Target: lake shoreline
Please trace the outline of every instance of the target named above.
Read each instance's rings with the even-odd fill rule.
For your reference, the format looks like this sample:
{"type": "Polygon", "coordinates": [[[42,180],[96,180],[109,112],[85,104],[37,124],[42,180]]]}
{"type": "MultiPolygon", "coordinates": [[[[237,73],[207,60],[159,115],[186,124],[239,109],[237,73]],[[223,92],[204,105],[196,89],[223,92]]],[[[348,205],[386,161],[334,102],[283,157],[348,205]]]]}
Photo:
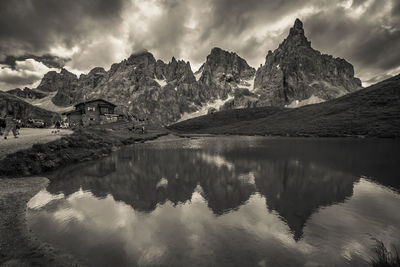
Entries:
{"type": "MultiPolygon", "coordinates": [[[[84,266],[86,262],[78,262],[78,259],[59,248],[59,245],[50,246],[47,242],[38,240],[32,232],[30,232],[30,227],[26,220],[27,204],[30,199],[41,190],[46,188],[50,180],[56,179],[50,175],[46,175],[48,178],[40,177],[25,177],[4,179],[0,179],[0,212],[5,215],[0,220],[0,236],[5,238],[0,239],[0,266],[29,266],[33,265],[46,266],[84,266]]],[[[233,137],[233,135],[187,135],[187,136],[169,132],[157,133],[153,132],[150,136],[146,136],[146,140],[155,140],[162,143],[182,138],[196,139],[201,138],[210,138],[210,140],[217,138],[222,138],[222,140],[233,137]]],[[[248,136],[257,139],[274,140],[280,144],[280,140],[312,140],[312,138],[297,137],[280,137],[248,136]]],[[[343,138],[343,140],[354,141],[357,143],[367,141],[373,139],[343,138]]],[[[133,139],[138,138],[130,136],[131,140],[126,141],[120,146],[130,145],[133,139]]],[[[314,139],[337,140],[341,138],[316,138],[314,139]]],[[[241,135],[235,135],[243,140],[247,138],[241,135]]],[[[192,142],[189,140],[181,140],[184,142],[192,142]]],[[[142,137],[140,143],[145,142],[142,137]]]]}
{"type": "Polygon", "coordinates": [[[183,138],[213,137],[222,136],[250,136],[280,138],[330,138],[335,139],[339,138],[354,139],[383,139],[376,137],[353,135],[306,135],[302,134],[290,135],[286,134],[240,133],[233,133],[193,132],[191,133],[161,128],[142,134],[135,133],[130,130],[126,124],[115,124],[110,126],[105,125],[101,126],[78,129],[72,133],[61,138],[50,142],[33,144],[32,147],[14,152],[7,153],[0,158],[0,179],[4,178],[19,177],[27,177],[51,172],[63,166],[79,162],[88,161],[107,156],[121,147],[132,144],[153,140],[165,135],[171,134],[183,138]]]}
{"type": "Polygon", "coordinates": [[[165,135],[169,134],[169,132],[161,128],[150,130],[143,134],[136,133],[130,130],[126,124],[113,124],[115,125],[102,126],[79,129],[75,131],[71,134],[62,138],[51,142],[39,144],[33,144],[31,148],[21,150],[5,155],[0,161],[0,178],[25,177],[40,175],[51,172],[63,166],[79,162],[88,161],[107,156],[116,150],[123,146],[153,140],[165,135]]]}
{"type": "Polygon", "coordinates": [[[182,138],[203,137],[215,137],[222,136],[235,137],[233,136],[254,137],[287,138],[305,138],[328,139],[341,139],[339,138],[348,139],[365,139],[369,140],[378,139],[397,139],[399,138],[385,137],[370,136],[354,135],[317,135],[299,134],[297,135],[273,134],[253,133],[255,134],[243,133],[201,133],[203,132],[195,133],[197,132],[189,133],[176,131],[172,130],[172,134],[178,136],[182,138]]]}
{"type": "MultiPolygon", "coordinates": [[[[30,176],[26,177],[10,174],[11,178],[6,178],[0,179],[0,211],[3,215],[0,221],[0,237],[2,235],[0,255],[0,265],[4,264],[7,266],[29,266],[35,264],[42,266],[81,266],[85,264],[77,262],[71,255],[58,250],[47,243],[36,239],[30,231],[26,221],[27,202],[38,192],[46,187],[51,179],[51,176],[46,177],[30,176]]],[[[232,137],[233,135],[219,134],[182,134],[174,132],[160,131],[156,131],[143,135],[117,136],[122,133],[117,130],[111,132],[109,130],[95,129],[90,129],[84,132],[80,131],[74,133],[70,136],[65,137],[55,141],[35,146],[21,153],[21,151],[15,153],[19,158],[19,164],[29,164],[24,160],[32,153],[45,153],[44,148],[50,147],[60,148],[59,153],[68,153],[71,149],[75,149],[70,142],[78,141],[82,138],[90,137],[89,140],[93,146],[86,146],[83,148],[87,153],[81,153],[76,155],[85,155],[78,160],[81,161],[87,161],[107,156],[120,147],[137,143],[158,139],[161,137],[170,135],[182,138],[221,137],[232,137]],[[110,138],[105,143],[104,134],[110,134],[110,138]],[[103,154],[93,155],[99,151],[103,154]],[[59,144],[66,144],[60,147],[59,144]],[[104,147],[99,149],[99,145],[104,147]],[[20,157],[22,155],[26,157],[20,157]]],[[[78,157],[70,158],[66,164],[54,165],[54,170],[77,162],[78,157]]],[[[284,136],[243,135],[234,134],[237,136],[252,136],[277,138],[293,138],[284,136]]],[[[345,139],[362,140],[359,138],[340,137],[345,139]]],[[[303,136],[292,137],[295,138],[308,138],[303,136]]],[[[325,138],[321,137],[321,139],[338,139],[336,138],[325,138]]],[[[35,169],[39,171],[44,169],[35,169]]],[[[40,172],[35,175],[44,173],[40,172]]]]}
{"type": "Polygon", "coordinates": [[[46,243],[35,238],[30,231],[27,225],[26,219],[27,203],[35,194],[46,187],[49,181],[46,177],[26,177],[24,178],[18,178],[0,179],[0,212],[2,215],[0,218],[0,266],[30,266],[34,265],[41,266],[82,266],[82,264],[77,262],[71,255],[57,249],[46,243]]]}
{"type": "Polygon", "coordinates": [[[156,139],[169,133],[165,131],[154,131],[143,134],[128,134],[121,129],[113,130],[110,134],[110,138],[105,138],[104,134],[109,134],[109,129],[94,128],[86,130],[80,130],[62,138],[48,143],[35,144],[30,148],[8,154],[4,156],[0,163],[2,176],[6,171],[7,175],[0,178],[0,211],[2,215],[0,219],[0,266],[29,266],[33,265],[44,266],[85,266],[70,255],[53,247],[47,243],[36,239],[31,233],[26,222],[27,203],[37,193],[48,185],[51,179],[41,176],[31,176],[34,175],[41,175],[73,163],[87,161],[107,156],[120,147],[156,139]],[[81,141],[89,141],[89,146],[82,146],[80,153],[71,153],[81,141]],[[32,160],[37,162],[36,168],[25,169],[20,166],[32,165],[32,160]],[[66,163],[60,160],[63,154],[69,155],[66,163]],[[39,153],[39,157],[31,157],[39,153]],[[48,165],[49,161],[53,164],[48,165]]]}

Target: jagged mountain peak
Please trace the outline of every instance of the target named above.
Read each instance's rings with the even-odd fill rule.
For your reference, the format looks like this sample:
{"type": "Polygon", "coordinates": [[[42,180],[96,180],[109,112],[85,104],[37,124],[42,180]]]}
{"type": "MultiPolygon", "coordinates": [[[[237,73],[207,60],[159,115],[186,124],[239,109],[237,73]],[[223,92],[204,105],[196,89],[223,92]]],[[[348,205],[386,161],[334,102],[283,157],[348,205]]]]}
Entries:
{"type": "Polygon", "coordinates": [[[189,65],[190,67],[190,62],[188,61],[186,61],[182,59],[177,59],[174,57],[172,57],[170,61],[169,61],[167,65],[174,64],[182,64],[189,65]]]}
{"type": "Polygon", "coordinates": [[[237,53],[221,49],[222,48],[217,47],[213,47],[210,52],[211,53],[207,56],[207,60],[215,58],[220,59],[224,57],[237,58],[239,58],[243,59],[241,57],[237,55],[237,53]]]}
{"type": "Polygon", "coordinates": [[[148,57],[152,57],[154,58],[153,54],[147,50],[145,50],[141,51],[132,53],[128,59],[131,58],[135,58],[148,57]]]}
{"type": "Polygon", "coordinates": [[[269,51],[264,65],[260,67],[257,71],[255,82],[255,88],[261,95],[260,101],[257,104],[261,106],[280,106],[289,105],[309,99],[316,99],[320,101],[328,100],[352,92],[361,88],[361,81],[354,77],[354,70],[352,65],[345,60],[322,54],[311,47],[311,42],[307,40],[304,34],[303,23],[297,18],[293,26],[290,30],[288,36],[274,52],[269,51]]]}
{"type": "Polygon", "coordinates": [[[216,84],[235,83],[240,83],[241,79],[248,79],[255,74],[255,69],[248,65],[245,59],[242,58],[235,53],[224,50],[218,47],[214,47],[206,58],[206,62],[201,66],[200,70],[202,74],[199,80],[203,83],[209,85],[212,83],[216,84]]]}
{"type": "Polygon", "coordinates": [[[60,72],[61,75],[72,75],[70,74],[74,75],[76,74],[71,73],[71,72],[64,68],[62,68],[60,72]]]}
{"type": "Polygon", "coordinates": [[[156,63],[156,59],[154,58],[153,54],[147,51],[147,50],[145,51],[144,51],[132,54],[126,61],[128,65],[139,65],[143,64],[146,66],[150,64],[154,64],[156,63]]]}
{"type": "Polygon", "coordinates": [[[106,70],[102,67],[94,67],[96,68],[91,69],[89,73],[87,74],[89,75],[102,74],[106,73],[106,70]]]}
{"type": "Polygon", "coordinates": [[[63,85],[65,80],[71,81],[72,80],[74,81],[78,79],[76,75],[70,72],[66,69],[62,68],[60,72],[58,73],[55,71],[50,71],[45,74],[42,79],[41,82],[37,88],[38,89],[45,92],[54,92],[59,90],[63,85]]]}
{"type": "Polygon", "coordinates": [[[300,47],[305,47],[310,48],[311,46],[311,42],[306,38],[305,33],[303,26],[303,22],[297,18],[292,28],[290,28],[288,37],[278,46],[283,49],[284,49],[300,47]]]}
{"type": "Polygon", "coordinates": [[[222,49],[223,48],[217,47],[213,47],[210,52],[211,55],[216,54],[224,53],[225,54],[235,54],[237,53],[227,51],[222,49]]]}
{"type": "Polygon", "coordinates": [[[163,67],[162,71],[165,78],[166,77],[167,81],[177,81],[181,83],[183,83],[190,84],[195,82],[196,80],[193,73],[191,68],[190,63],[183,60],[178,60],[177,61],[175,57],[172,57],[171,61],[163,67]]]}

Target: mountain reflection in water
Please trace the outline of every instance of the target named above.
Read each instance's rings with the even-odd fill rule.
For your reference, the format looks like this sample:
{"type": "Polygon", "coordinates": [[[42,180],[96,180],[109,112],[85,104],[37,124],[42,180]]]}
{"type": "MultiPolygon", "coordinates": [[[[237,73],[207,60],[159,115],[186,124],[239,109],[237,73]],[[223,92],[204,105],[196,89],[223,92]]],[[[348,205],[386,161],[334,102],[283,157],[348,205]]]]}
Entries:
{"type": "Polygon", "coordinates": [[[273,266],[365,264],[370,256],[371,236],[381,239],[388,245],[400,245],[400,216],[397,211],[400,203],[398,174],[399,170],[400,142],[390,140],[297,139],[249,137],[219,137],[194,139],[162,140],[128,147],[101,160],[70,166],[56,173],[46,190],[41,191],[29,203],[28,221],[34,233],[44,240],[68,250],[93,266],[160,266],[273,266]]]}

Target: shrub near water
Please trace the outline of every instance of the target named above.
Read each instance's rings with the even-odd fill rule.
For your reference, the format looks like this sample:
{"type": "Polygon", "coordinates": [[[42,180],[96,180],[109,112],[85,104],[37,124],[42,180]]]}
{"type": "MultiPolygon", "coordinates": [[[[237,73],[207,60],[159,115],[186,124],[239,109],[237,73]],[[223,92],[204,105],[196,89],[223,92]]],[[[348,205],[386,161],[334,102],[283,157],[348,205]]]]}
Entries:
{"type": "Polygon", "coordinates": [[[0,176],[10,176],[12,175],[19,176],[33,175],[53,170],[60,166],[75,162],[94,159],[106,155],[110,153],[114,144],[115,144],[93,133],[87,132],[77,132],[70,136],[45,144],[36,144],[32,146],[32,148],[24,150],[8,155],[2,160],[0,162],[0,176]]]}
{"type": "Polygon", "coordinates": [[[381,240],[373,239],[377,242],[373,250],[374,251],[376,255],[375,257],[371,259],[371,265],[374,267],[400,267],[400,258],[396,248],[394,248],[395,253],[389,252],[381,240]]]}
{"type": "Polygon", "coordinates": [[[35,144],[29,149],[19,151],[8,155],[4,158],[0,160],[0,177],[9,176],[22,176],[35,175],[53,170],[65,165],[78,162],[91,160],[105,156],[111,153],[115,147],[151,140],[168,133],[168,132],[160,128],[154,128],[149,133],[141,134],[136,134],[129,129],[132,123],[114,123],[116,124],[102,125],[81,129],[75,129],[73,134],[45,144],[35,144]]]}

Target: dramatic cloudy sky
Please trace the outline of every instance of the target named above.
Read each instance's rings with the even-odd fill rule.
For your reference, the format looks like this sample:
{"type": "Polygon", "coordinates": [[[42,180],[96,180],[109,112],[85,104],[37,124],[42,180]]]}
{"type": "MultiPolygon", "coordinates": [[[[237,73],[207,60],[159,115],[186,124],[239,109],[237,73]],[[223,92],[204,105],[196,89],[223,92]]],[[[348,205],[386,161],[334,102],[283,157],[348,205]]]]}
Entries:
{"type": "Polygon", "coordinates": [[[313,47],[325,53],[344,58],[354,65],[357,76],[361,78],[365,86],[400,72],[400,0],[200,0],[70,0],[66,1],[54,0],[0,0],[0,90],[26,86],[35,86],[45,72],[52,70],[57,70],[63,66],[77,74],[88,71],[95,66],[102,66],[108,69],[112,63],[119,62],[131,54],[145,49],[151,52],[158,58],[169,61],[172,56],[190,61],[194,72],[200,66],[213,46],[217,46],[237,53],[248,61],[250,65],[257,67],[264,62],[267,51],[274,50],[287,34],[297,16],[303,21],[306,34],[313,47]]]}

